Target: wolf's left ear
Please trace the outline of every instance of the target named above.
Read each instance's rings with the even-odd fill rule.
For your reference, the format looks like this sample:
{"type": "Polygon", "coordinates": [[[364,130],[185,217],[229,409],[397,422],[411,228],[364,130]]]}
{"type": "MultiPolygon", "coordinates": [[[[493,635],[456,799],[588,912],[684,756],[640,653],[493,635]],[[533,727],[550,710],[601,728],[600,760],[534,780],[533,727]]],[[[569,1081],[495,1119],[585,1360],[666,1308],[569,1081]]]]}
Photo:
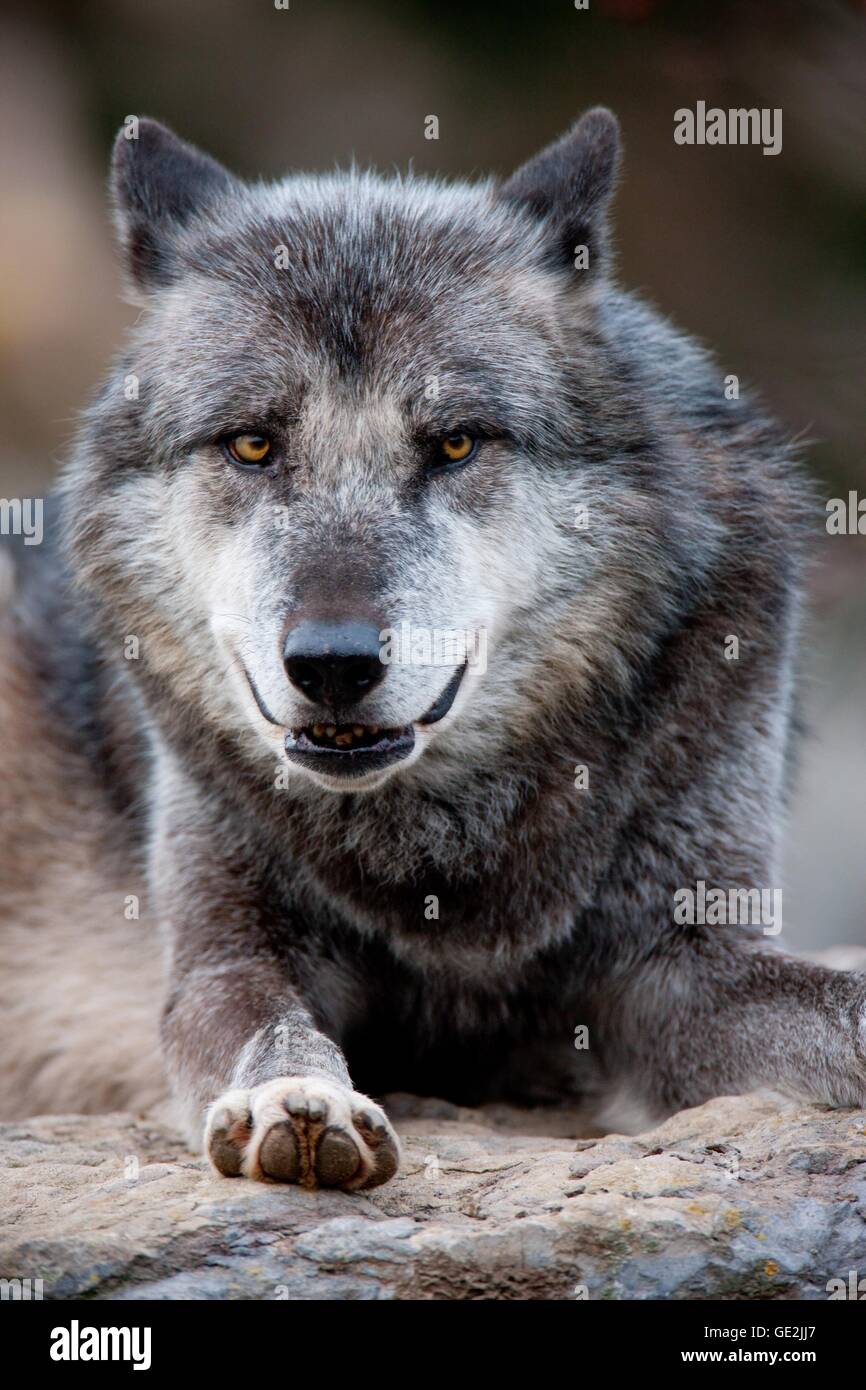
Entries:
{"type": "Polygon", "coordinates": [[[605,264],[607,246],[607,208],[615,186],[620,150],[619,125],[615,116],[606,107],[596,107],[586,112],[567,133],[519,168],[500,189],[500,196],[524,206],[549,226],[549,260],[558,265],[574,265],[584,259],[587,269],[594,271],[605,264]]]}
{"type": "Polygon", "coordinates": [[[127,269],[135,285],[142,288],[169,283],[173,277],[173,249],[177,232],[237,182],[220,164],[184,141],[156,120],[130,117],[116,136],[111,169],[111,191],[127,269]]]}

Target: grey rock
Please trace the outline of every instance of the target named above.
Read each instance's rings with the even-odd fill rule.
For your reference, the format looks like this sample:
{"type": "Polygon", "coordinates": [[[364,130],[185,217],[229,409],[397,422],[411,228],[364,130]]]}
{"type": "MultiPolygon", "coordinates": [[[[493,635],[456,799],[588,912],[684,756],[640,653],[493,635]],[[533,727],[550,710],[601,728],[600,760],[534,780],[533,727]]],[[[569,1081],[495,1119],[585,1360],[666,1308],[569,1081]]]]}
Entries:
{"type": "Polygon", "coordinates": [[[0,1126],[0,1278],[42,1279],[45,1298],[341,1300],[572,1299],[585,1289],[589,1299],[822,1299],[830,1279],[866,1270],[866,1113],[800,1106],[762,1094],[718,1100],[675,1116],[653,1133],[580,1140],[578,1118],[567,1111],[520,1112],[501,1105],[477,1111],[400,1095],[392,1108],[404,1145],[404,1167],[396,1180],[369,1195],[317,1192],[217,1177],[162,1123],[130,1116],[51,1116],[0,1126]]]}

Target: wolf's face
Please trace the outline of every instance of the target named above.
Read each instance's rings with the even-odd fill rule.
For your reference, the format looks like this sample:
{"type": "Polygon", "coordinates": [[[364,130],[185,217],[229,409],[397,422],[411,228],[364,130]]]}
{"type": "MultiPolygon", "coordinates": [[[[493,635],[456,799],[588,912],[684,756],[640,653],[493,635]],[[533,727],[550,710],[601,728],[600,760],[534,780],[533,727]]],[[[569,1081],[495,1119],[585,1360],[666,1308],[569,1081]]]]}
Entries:
{"type": "Polygon", "coordinates": [[[536,710],[567,664],[574,680],[576,646],[590,652],[601,612],[594,589],[623,539],[623,493],[612,454],[629,451],[646,430],[631,402],[618,398],[593,321],[604,256],[603,210],[613,177],[617,134],[611,116],[596,112],[505,184],[449,187],[353,174],[249,188],[151,122],[142,122],[134,139],[118,138],[114,187],[128,262],[146,308],[129,352],[93,412],[68,488],[80,567],[111,608],[118,638],[138,636],[142,665],[178,699],[254,753],[333,790],[370,790],[395,773],[437,778],[467,760],[490,762],[519,728],[529,689],[536,710]],[[580,513],[592,503],[596,524],[582,535],[580,513]]]}

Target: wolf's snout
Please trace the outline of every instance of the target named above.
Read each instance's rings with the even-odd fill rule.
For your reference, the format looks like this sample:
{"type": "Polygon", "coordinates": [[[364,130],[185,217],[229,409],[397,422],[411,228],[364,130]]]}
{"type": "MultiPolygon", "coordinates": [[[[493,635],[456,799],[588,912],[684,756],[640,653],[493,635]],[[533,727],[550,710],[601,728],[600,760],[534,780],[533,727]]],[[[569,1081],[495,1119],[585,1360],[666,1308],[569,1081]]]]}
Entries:
{"type": "Polygon", "coordinates": [[[382,680],[387,670],[380,658],[380,630],[375,624],[359,621],[308,621],[291,628],[285,640],[283,655],[287,675],[293,686],[314,703],[335,709],[354,706],[382,680]]]}

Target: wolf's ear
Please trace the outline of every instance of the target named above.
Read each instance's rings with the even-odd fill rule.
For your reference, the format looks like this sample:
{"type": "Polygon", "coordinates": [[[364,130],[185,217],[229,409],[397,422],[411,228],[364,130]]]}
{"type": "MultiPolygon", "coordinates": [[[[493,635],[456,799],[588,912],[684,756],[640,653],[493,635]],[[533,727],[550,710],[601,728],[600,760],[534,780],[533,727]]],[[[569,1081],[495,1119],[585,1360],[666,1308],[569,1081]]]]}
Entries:
{"type": "Polygon", "coordinates": [[[616,182],[620,145],[618,120],[606,107],[595,107],[586,112],[569,131],[519,168],[502,187],[501,196],[527,208],[549,227],[549,260],[557,265],[575,265],[582,258],[591,272],[604,265],[607,247],[607,209],[616,182]]]}
{"type": "Polygon", "coordinates": [[[129,275],[139,288],[168,283],[172,279],[173,245],[176,232],[236,182],[220,164],[181,139],[159,122],[146,118],[128,118],[115,139],[111,172],[111,191],[119,233],[129,275]]]}

